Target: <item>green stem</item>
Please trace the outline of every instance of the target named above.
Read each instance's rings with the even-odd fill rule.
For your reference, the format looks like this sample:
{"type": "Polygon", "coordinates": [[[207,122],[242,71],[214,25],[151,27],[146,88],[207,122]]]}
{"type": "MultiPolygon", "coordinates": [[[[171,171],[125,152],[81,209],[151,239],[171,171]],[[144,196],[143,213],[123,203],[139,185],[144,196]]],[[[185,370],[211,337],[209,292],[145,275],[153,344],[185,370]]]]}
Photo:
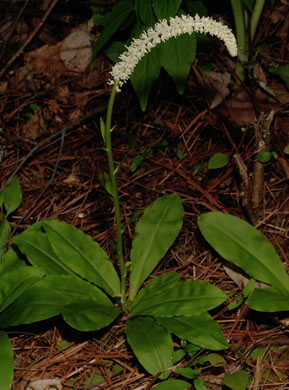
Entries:
{"type": "Polygon", "coordinates": [[[243,0],[231,0],[231,2],[234,18],[235,23],[236,35],[238,50],[238,61],[236,69],[236,73],[242,82],[245,78],[245,72],[243,64],[248,61],[248,42],[246,25],[245,20],[245,16],[243,4],[243,0]]]}
{"type": "Polygon", "coordinates": [[[116,249],[120,267],[121,285],[121,301],[122,307],[125,312],[126,308],[126,267],[124,262],[123,253],[122,237],[121,226],[120,205],[119,200],[114,166],[113,159],[111,141],[111,124],[113,107],[116,94],[117,84],[118,83],[114,83],[111,93],[108,105],[106,118],[105,131],[105,139],[108,162],[109,171],[112,196],[115,209],[116,224],[117,234],[117,238],[116,249]]]}
{"type": "Polygon", "coordinates": [[[255,4],[255,6],[252,13],[251,22],[251,41],[253,41],[257,27],[258,23],[264,7],[265,0],[257,0],[255,4]]]}

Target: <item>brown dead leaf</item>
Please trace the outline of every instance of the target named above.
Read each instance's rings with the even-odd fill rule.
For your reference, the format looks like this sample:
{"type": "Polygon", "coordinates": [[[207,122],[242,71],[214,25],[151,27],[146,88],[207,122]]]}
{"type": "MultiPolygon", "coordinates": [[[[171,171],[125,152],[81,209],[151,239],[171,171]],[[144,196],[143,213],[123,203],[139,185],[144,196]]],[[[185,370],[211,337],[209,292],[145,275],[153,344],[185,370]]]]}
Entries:
{"type": "Polygon", "coordinates": [[[90,36],[87,32],[79,30],[71,33],[64,40],[60,52],[60,57],[63,62],[68,70],[81,73],[85,71],[88,67],[90,63],[92,52],[91,40],[90,36]]]}
{"type": "Polygon", "coordinates": [[[27,139],[34,140],[48,132],[47,131],[46,124],[48,119],[50,119],[51,115],[48,110],[44,108],[45,109],[40,109],[36,111],[35,112],[30,120],[26,123],[25,124],[22,130],[22,136],[27,139]]]}
{"type": "Polygon", "coordinates": [[[211,98],[210,110],[215,108],[223,102],[225,98],[229,95],[230,91],[228,87],[231,81],[231,74],[228,72],[220,73],[222,72],[216,72],[212,71],[209,75],[205,77],[204,81],[206,86],[206,91],[211,98]]]}

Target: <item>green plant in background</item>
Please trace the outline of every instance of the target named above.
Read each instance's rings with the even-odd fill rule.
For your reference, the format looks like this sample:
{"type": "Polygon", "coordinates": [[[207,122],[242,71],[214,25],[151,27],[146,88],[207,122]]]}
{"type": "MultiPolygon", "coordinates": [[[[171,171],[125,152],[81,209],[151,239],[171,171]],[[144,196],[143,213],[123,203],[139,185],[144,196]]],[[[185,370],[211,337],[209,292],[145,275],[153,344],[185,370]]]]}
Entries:
{"type": "MultiPolygon", "coordinates": [[[[95,42],[93,59],[101,49],[105,47],[104,53],[114,62],[118,62],[118,58],[126,49],[125,45],[129,45],[135,37],[139,36],[144,31],[151,27],[158,21],[186,13],[192,15],[207,16],[207,11],[202,1],[188,0],[121,0],[114,5],[111,11],[106,14],[102,17],[97,16],[95,19],[95,24],[104,26],[102,33],[95,42]],[[130,32],[126,42],[112,40],[116,32],[121,34],[128,30],[130,32]]],[[[130,78],[131,83],[137,94],[141,108],[144,112],[147,106],[148,97],[153,84],[158,78],[162,67],[174,81],[179,93],[183,94],[189,72],[196,55],[197,40],[196,35],[190,32],[190,35],[184,34],[176,40],[171,40],[168,42],[162,42],[151,52],[149,56],[145,56],[138,64],[134,72],[130,78]]]]}
{"type": "Polygon", "coordinates": [[[245,78],[246,72],[246,68],[248,64],[249,60],[249,53],[251,44],[254,40],[255,35],[257,28],[264,6],[265,0],[231,0],[231,4],[233,12],[235,25],[236,35],[238,50],[238,60],[236,68],[236,74],[242,82],[245,78]]]}

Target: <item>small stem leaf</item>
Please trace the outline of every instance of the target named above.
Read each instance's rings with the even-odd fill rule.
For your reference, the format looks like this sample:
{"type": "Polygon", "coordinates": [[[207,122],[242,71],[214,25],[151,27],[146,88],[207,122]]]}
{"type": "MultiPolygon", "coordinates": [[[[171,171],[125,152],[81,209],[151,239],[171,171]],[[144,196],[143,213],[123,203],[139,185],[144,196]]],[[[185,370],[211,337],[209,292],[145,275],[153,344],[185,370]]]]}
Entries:
{"type": "Polygon", "coordinates": [[[27,266],[25,267],[20,267],[10,272],[6,272],[1,275],[0,294],[0,312],[2,312],[25,291],[25,289],[32,285],[42,278],[43,278],[44,274],[42,271],[36,268],[27,266]]]}
{"type": "Polygon", "coordinates": [[[146,210],[136,226],[135,233],[132,244],[131,257],[130,292],[129,299],[132,301],[142,283],[149,275],[157,265],[162,258],[173,243],[179,233],[182,226],[183,214],[184,213],[180,198],[177,194],[171,194],[160,198],[153,202],[146,210]]]}
{"type": "Polygon", "coordinates": [[[120,282],[115,269],[104,251],[97,242],[93,241],[92,238],[73,226],[64,222],[57,220],[48,220],[43,222],[43,225],[48,237],[48,239],[56,255],[61,259],[62,263],[74,273],[89,281],[94,283],[111,295],[118,295],[120,292],[120,282]]]}
{"type": "Polygon", "coordinates": [[[100,126],[101,134],[104,142],[104,144],[106,140],[105,139],[105,123],[102,117],[100,117],[100,126]]]}
{"type": "Polygon", "coordinates": [[[240,370],[233,373],[234,374],[226,375],[224,377],[224,383],[227,388],[234,390],[246,390],[248,385],[249,380],[249,376],[247,372],[244,370],[240,370]]]}
{"type": "Polygon", "coordinates": [[[207,313],[202,313],[204,314],[194,316],[186,317],[175,317],[171,318],[163,317],[156,317],[159,324],[170,332],[174,334],[181,339],[186,340],[190,342],[195,345],[199,346],[206,349],[215,350],[222,350],[227,348],[228,344],[222,332],[221,328],[217,322],[207,313]]]}
{"type": "Polygon", "coordinates": [[[173,79],[176,85],[179,94],[183,94],[184,90],[191,67],[195,59],[196,53],[196,38],[195,34],[184,34],[176,38],[172,38],[165,42],[162,42],[159,46],[159,50],[161,62],[162,66],[173,79]]]}
{"type": "Polygon", "coordinates": [[[138,62],[131,76],[130,75],[130,80],[137,94],[142,111],[146,110],[149,94],[152,86],[154,82],[158,78],[160,73],[161,65],[159,57],[158,47],[154,48],[138,62]]]}
{"type": "Polygon", "coordinates": [[[289,292],[281,290],[277,287],[270,287],[263,289],[255,289],[253,293],[247,300],[245,303],[252,309],[257,311],[266,312],[289,311],[289,292]]]}
{"type": "Polygon", "coordinates": [[[225,259],[233,263],[242,269],[255,279],[275,286],[287,292],[289,291],[289,278],[282,264],[278,255],[272,246],[260,232],[251,225],[237,217],[219,212],[209,212],[200,216],[198,220],[198,224],[202,234],[212,247],[225,259]]]}
{"type": "Polygon", "coordinates": [[[79,298],[72,301],[63,308],[61,312],[64,319],[71,327],[80,331],[95,331],[103,328],[108,325],[120,314],[120,310],[112,304],[108,305],[102,305],[95,299],[90,297],[88,298],[79,298]]]}
{"type": "Polygon", "coordinates": [[[5,208],[6,212],[6,216],[7,216],[18,208],[22,200],[22,192],[16,176],[14,176],[11,182],[6,186],[2,192],[1,199],[2,197],[5,208]]]}
{"type": "Polygon", "coordinates": [[[152,0],[152,3],[154,11],[158,19],[158,20],[170,18],[168,17],[174,17],[177,13],[179,9],[181,4],[181,0],[152,0]]]}
{"type": "Polygon", "coordinates": [[[160,383],[154,387],[153,386],[153,390],[184,390],[191,389],[191,384],[185,381],[176,379],[177,380],[167,380],[165,381],[160,383]]]}
{"type": "Polygon", "coordinates": [[[201,314],[216,307],[224,302],[227,298],[226,294],[222,292],[219,288],[206,282],[200,281],[188,281],[179,283],[171,289],[165,290],[154,296],[150,296],[147,300],[145,296],[141,298],[131,311],[131,316],[142,315],[148,315],[164,317],[189,316],[201,314]]]}
{"type": "Polygon", "coordinates": [[[13,377],[13,373],[14,363],[12,346],[9,338],[5,332],[0,332],[0,373],[1,382],[0,386],[1,390],[10,390],[12,385],[13,377]]]}
{"type": "Polygon", "coordinates": [[[222,168],[227,165],[229,160],[227,156],[223,153],[215,153],[209,160],[208,165],[208,169],[217,169],[222,168]]]}
{"type": "Polygon", "coordinates": [[[171,360],[173,352],[173,342],[170,334],[151,318],[147,317],[138,317],[133,319],[129,319],[126,324],[125,330],[128,342],[137,358],[142,365],[150,374],[154,375],[161,371],[165,370],[171,367],[172,363],[171,360]]]}
{"type": "Polygon", "coordinates": [[[164,273],[158,276],[157,276],[153,279],[142,289],[140,291],[136,298],[133,302],[133,306],[131,307],[134,307],[141,301],[149,300],[159,294],[166,291],[171,288],[174,288],[177,284],[180,278],[180,275],[176,273],[172,272],[167,272],[169,273],[164,273]]]}

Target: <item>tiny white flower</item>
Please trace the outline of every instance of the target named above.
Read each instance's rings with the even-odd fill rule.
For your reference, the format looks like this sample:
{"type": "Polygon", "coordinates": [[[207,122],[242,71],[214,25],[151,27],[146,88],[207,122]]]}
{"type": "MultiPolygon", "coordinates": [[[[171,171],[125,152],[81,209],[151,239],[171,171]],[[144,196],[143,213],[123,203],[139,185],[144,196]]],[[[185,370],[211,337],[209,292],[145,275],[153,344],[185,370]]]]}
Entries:
{"type": "Polygon", "coordinates": [[[107,82],[111,85],[118,81],[118,86],[117,91],[119,92],[124,83],[129,79],[136,66],[144,56],[161,42],[165,42],[169,39],[186,33],[190,34],[194,32],[201,33],[206,33],[216,37],[223,41],[231,55],[236,57],[237,53],[237,45],[235,37],[229,27],[209,17],[199,17],[199,15],[195,15],[194,17],[187,15],[182,15],[181,17],[177,16],[168,20],[163,20],[155,24],[154,28],[150,27],[148,30],[143,32],[138,39],[133,39],[129,47],[126,46],[126,51],[120,55],[119,62],[114,65],[111,71],[112,79],[107,82]]]}

